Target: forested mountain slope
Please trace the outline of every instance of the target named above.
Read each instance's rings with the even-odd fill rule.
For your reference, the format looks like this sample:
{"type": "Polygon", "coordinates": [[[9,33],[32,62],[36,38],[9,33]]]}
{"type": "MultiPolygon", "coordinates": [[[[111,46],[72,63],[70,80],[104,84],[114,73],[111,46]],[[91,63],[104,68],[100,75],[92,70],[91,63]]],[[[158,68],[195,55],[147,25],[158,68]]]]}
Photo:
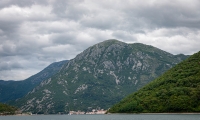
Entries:
{"type": "Polygon", "coordinates": [[[166,72],[163,75],[156,79],[151,82],[138,91],[130,95],[112,107],[110,108],[109,112],[114,113],[144,113],[175,112],[200,112],[200,52],[198,52],[166,72]]]}

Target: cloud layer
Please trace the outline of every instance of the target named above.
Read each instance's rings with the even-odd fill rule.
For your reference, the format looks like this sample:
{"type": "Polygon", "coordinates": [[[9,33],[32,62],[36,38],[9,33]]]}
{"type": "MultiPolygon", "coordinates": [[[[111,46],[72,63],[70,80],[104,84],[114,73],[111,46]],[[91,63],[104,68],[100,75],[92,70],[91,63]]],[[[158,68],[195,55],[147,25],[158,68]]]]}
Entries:
{"type": "Polygon", "coordinates": [[[99,42],[109,39],[117,39],[129,43],[133,43],[138,42],[154,46],[173,54],[177,54],[181,53],[186,54],[192,54],[200,50],[200,1],[198,0],[183,1],[179,0],[149,0],[144,2],[137,0],[129,0],[125,1],[121,0],[103,0],[99,1],[89,0],[28,0],[1,0],[0,3],[0,79],[7,80],[22,80],[38,72],[51,63],[57,61],[71,59],[88,47],[99,42]]]}

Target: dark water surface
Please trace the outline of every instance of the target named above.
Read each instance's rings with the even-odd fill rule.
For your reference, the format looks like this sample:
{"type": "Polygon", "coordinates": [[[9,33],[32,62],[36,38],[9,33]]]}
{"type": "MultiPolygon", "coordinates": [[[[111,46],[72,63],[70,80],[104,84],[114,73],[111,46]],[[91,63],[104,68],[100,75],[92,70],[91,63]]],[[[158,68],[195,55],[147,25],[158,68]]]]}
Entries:
{"type": "Polygon", "coordinates": [[[200,120],[200,115],[198,114],[193,114],[195,115],[189,114],[154,114],[149,114],[151,115],[145,114],[126,114],[116,114],[112,115],[41,115],[23,116],[0,116],[0,120],[200,120]]]}

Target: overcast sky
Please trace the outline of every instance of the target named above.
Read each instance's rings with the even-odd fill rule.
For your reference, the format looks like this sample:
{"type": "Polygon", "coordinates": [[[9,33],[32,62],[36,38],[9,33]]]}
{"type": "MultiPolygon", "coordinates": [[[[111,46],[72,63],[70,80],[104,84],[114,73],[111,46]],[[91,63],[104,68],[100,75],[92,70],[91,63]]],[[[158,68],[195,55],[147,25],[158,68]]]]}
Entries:
{"type": "Polygon", "coordinates": [[[200,0],[133,0],[0,0],[0,79],[5,80],[23,80],[40,71],[51,63],[62,60],[68,60],[73,58],[78,54],[90,46],[108,39],[116,39],[128,43],[133,43],[138,42],[157,47],[173,54],[177,54],[181,53],[190,55],[200,50],[200,0]]]}

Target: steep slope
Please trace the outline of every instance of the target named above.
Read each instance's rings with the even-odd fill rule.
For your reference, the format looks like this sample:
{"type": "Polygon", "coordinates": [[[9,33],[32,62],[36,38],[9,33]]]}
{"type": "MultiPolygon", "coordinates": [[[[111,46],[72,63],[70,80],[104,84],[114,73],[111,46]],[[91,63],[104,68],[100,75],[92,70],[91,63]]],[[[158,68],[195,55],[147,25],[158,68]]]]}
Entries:
{"type": "Polygon", "coordinates": [[[161,76],[150,83],[138,91],[130,95],[112,107],[109,111],[109,112],[116,113],[126,113],[147,112],[155,113],[162,112],[200,112],[200,52],[198,52],[187,59],[166,72],[161,76]]]}
{"type": "Polygon", "coordinates": [[[62,65],[63,65],[68,61],[64,60],[66,61],[62,61],[53,63],[40,72],[36,74],[25,80],[21,81],[6,81],[0,80],[0,102],[6,102],[8,101],[17,99],[23,97],[25,95],[34,88],[42,82],[42,81],[47,79],[56,73],[61,69],[62,65]]]}
{"type": "Polygon", "coordinates": [[[149,82],[157,77],[170,68],[178,63],[183,59],[178,56],[175,56],[169,53],[163,51],[154,47],[138,43],[132,44],[128,44],[115,40],[108,40],[90,47],[81,53],[71,60],[64,66],[60,72],[49,79],[43,82],[27,95],[24,98],[17,100],[15,105],[19,106],[22,110],[26,111],[30,111],[34,113],[50,113],[67,112],[70,110],[82,110],[86,111],[97,108],[102,108],[106,109],[115,103],[119,101],[124,97],[129,94],[137,90],[149,82]]]}

